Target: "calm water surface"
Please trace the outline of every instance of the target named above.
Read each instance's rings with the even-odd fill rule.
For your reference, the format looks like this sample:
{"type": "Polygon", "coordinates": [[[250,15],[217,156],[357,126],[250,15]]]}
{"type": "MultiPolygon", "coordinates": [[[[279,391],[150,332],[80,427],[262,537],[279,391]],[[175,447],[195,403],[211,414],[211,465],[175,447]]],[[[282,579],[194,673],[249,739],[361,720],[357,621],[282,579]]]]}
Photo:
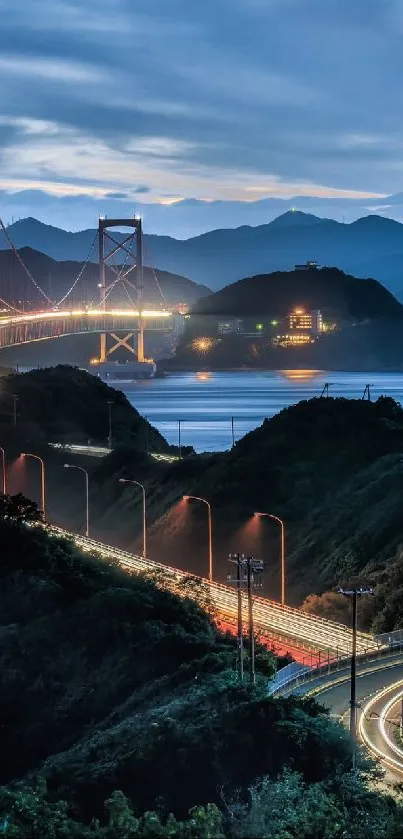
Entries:
{"type": "Polygon", "coordinates": [[[115,387],[125,392],[132,405],[156,427],[171,444],[178,445],[178,420],[181,420],[181,445],[192,445],[196,451],[217,451],[230,448],[232,440],[231,417],[234,417],[234,433],[236,440],[262,423],[264,418],[272,416],[285,407],[301,400],[320,395],[326,382],[330,382],[329,395],[356,398],[362,397],[366,384],[371,384],[371,398],[375,399],[380,395],[388,395],[403,403],[403,373],[355,373],[316,371],[281,371],[268,372],[243,371],[239,372],[191,373],[176,373],[161,379],[146,380],[127,384],[109,382],[115,387]]]}

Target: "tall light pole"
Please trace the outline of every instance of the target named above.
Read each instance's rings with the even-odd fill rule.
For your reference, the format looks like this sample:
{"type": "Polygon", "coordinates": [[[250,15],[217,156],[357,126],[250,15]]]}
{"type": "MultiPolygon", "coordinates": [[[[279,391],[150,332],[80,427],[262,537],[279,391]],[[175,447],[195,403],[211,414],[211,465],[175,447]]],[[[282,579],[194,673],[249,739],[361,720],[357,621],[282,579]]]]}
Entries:
{"type": "Polygon", "coordinates": [[[2,482],[3,490],[2,488],[3,495],[6,495],[6,468],[5,451],[3,447],[0,447],[0,449],[2,460],[2,482]]]}
{"type": "Polygon", "coordinates": [[[76,469],[84,473],[85,477],[86,497],[86,537],[89,537],[89,478],[88,471],[82,467],[78,465],[65,463],[64,468],[76,469]]]}
{"type": "Polygon", "coordinates": [[[143,504],[143,557],[146,558],[147,554],[147,547],[146,508],[146,496],[145,489],[144,485],[137,481],[133,479],[120,478],[118,482],[122,483],[135,485],[141,488],[142,492],[143,504]]]}
{"type": "Polygon", "coordinates": [[[208,561],[209,573],[208,577],[210,582],[214,581],[213,580],[213,555],[212,532],[212,522],[211,507],[210,503],[204,498],[191,495],[184,495],[183,498],[184,501],[189,501],[191,500],[198,501],[206,505],[207,509],[208,533],[208,561]]]}
{"type": "Polygon", "coordinates": [[[337,589],[338,593],[342,594],[347,597],[352,597],[352,644],[351,667],[350,690],[350,733],[353,744],[352,769],[354,776],[356,772],[357,744],[357,714],[356,691],[356,653],[357,631],[357,599],[366,595],[374,595],[373,588],[353,587],[348,589],[340,588],[337,589]]]}
{"type": "Polygon", "coordinates": [[[108,445],[109,449],[112,449],[112,405],[114,404],[112,400],[108,400],[108,445]]]}
{"type": "Polygon", "coordinates": [[[35,454],[22,452],[21,455],[22,457],[26,458],[30,457],[31,458],[39,461],[41,465],[41,498],[43,517],[46,521],[46,507],[45,484],[45,467],[43,459],[35,454]]]}
{"type": "Polygon", "coordinates": [[[13,422],[14,428],[17,424],[17,407],[18,395],[14,394],[12,394],[13,404],[13,422]]]}
{"type": "Polygon", "coordinates": [[[283,520],[279,517],[275,515],[268,513],[260,512],[256,512],[253,514],[257,517],[264,517],[269,518],[275,521],[280,525],[281,531],[280,563],[281,579],[281,605],[285,605],[285,579],[286,575],[285,560],[285,529],[283,520]]]}

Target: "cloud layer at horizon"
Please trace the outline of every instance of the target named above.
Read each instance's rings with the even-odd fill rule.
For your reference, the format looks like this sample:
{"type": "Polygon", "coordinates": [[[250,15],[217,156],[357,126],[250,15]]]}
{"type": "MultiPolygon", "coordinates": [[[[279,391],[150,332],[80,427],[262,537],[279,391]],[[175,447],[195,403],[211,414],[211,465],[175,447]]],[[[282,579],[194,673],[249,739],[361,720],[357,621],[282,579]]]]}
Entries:
{"type": "Polygon", "coordinates": [[[118,202],[130,214],[140,201],[166,204],[181,198],[250,201],[271,196],[309,195],[323,197],[365,198],[399,192],[403,181],[403,113],[399,106],[403,32],[403,0],[237,0],[205,0],[204,4],[181,0],[50,0],[23,0],[16,6],[12,0],[0,0],[2,23],[0,35],[0,67],[2,78],[0,105],[0,187],[6,218],[18,203],[18,189],[33,197],[32,214],[51,221],[51,206],[64,207],[66,226],[76,227],[75,208],[81,198],[89,219],[118,202]]]}

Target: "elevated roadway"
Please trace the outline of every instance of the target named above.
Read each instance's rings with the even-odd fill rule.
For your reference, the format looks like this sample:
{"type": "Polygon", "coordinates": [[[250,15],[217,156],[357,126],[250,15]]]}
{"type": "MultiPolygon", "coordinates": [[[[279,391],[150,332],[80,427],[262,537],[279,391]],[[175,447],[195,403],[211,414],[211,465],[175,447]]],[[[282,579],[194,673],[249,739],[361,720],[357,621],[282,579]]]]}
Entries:
{"type": "MultiPolygon", "coordinates": [[[[113,308],[106,310],[80,306],[75,308],[52,309],[45,311],[32,312],[0,316],[0,349],[8,347],[70,335],[97,332],[101,333],[106,332],[110,333],[122,331],[135,332],[139,329],[140,312],[136,309],[113,308]]],[[[171,331],[175,329],[177,319],[172,311],[162,310],[144,309],[141,313],[144,329],[152,331],[171,331]]]]}
{"type": "MultiPolygon", "coordinates": [[[[351,632],[344,626],[304,612],[261,597],[255,597],[254,602],[254,615],[255,627],[271,640],[286,648],[288,643],[293,650],[298,649],[315,654],[322,651],[322,657],[328,660],[329,664],[337,655],[350,653],[351,644],[351,632]]],[[[191,572],[179,570],[80,535],[53,526],[48,529],[56,536],[70,538],[83,550],[119,563],[122,567],[134,573],[149,572],[160,575],[171,589],[178,590],[186,577],[193,576],[191,572]]],[[[202,580],[210,588],[211,598],[221,621],[234,624],[237,617],[237,594],[234,588],[219,583],[202,580]]],[[[379,646],[373,636],[359,632],[357,642],[357,649],[359,653],[375,654],[379,646]]],[[[245,617],[247,613],[246,596],[243,596],[245,617]]]]}

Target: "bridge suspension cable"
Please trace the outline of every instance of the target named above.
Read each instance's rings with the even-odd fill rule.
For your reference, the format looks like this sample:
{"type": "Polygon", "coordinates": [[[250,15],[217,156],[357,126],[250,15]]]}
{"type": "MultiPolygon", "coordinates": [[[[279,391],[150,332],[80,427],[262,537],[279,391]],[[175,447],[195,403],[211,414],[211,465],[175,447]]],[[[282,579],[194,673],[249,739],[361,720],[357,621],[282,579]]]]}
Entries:
{"type": "Polygon", "coordinates": [[[56,308],[60,306],[74,290],[77,285],[81,279],[86,267],[90,261],[96,242],[98,238],[98,230],[95,234],[91,246],[85,261],[79,273],[70,288],[62,298],[58,302],[54,304],[56,308]]]}
{"type": "Polygon", "coordinates": [[[149,245],[144,243],[143,246],[144,253],[150,257],[150,267],[154,277],[158,290],[163,301],[166,307],[168,308],[168,304],[160,284],[155,270],[152,261],[150,249],[149,245]]]}
{"type": "MultiPolygon", "coordinates": [[[[51,305],[53,306],[53,302],[44,291],[41,287],[36,281],[25,264],[9,235],[6,227],[3,222],[2,218],[0,216],[0,225],[4,235],[6,239],[14,253],[18,261],[26,274],[34,286],[47,301],[51,305]]],[[[6,305],[11,305],[7,303],[6,305]]]]}

